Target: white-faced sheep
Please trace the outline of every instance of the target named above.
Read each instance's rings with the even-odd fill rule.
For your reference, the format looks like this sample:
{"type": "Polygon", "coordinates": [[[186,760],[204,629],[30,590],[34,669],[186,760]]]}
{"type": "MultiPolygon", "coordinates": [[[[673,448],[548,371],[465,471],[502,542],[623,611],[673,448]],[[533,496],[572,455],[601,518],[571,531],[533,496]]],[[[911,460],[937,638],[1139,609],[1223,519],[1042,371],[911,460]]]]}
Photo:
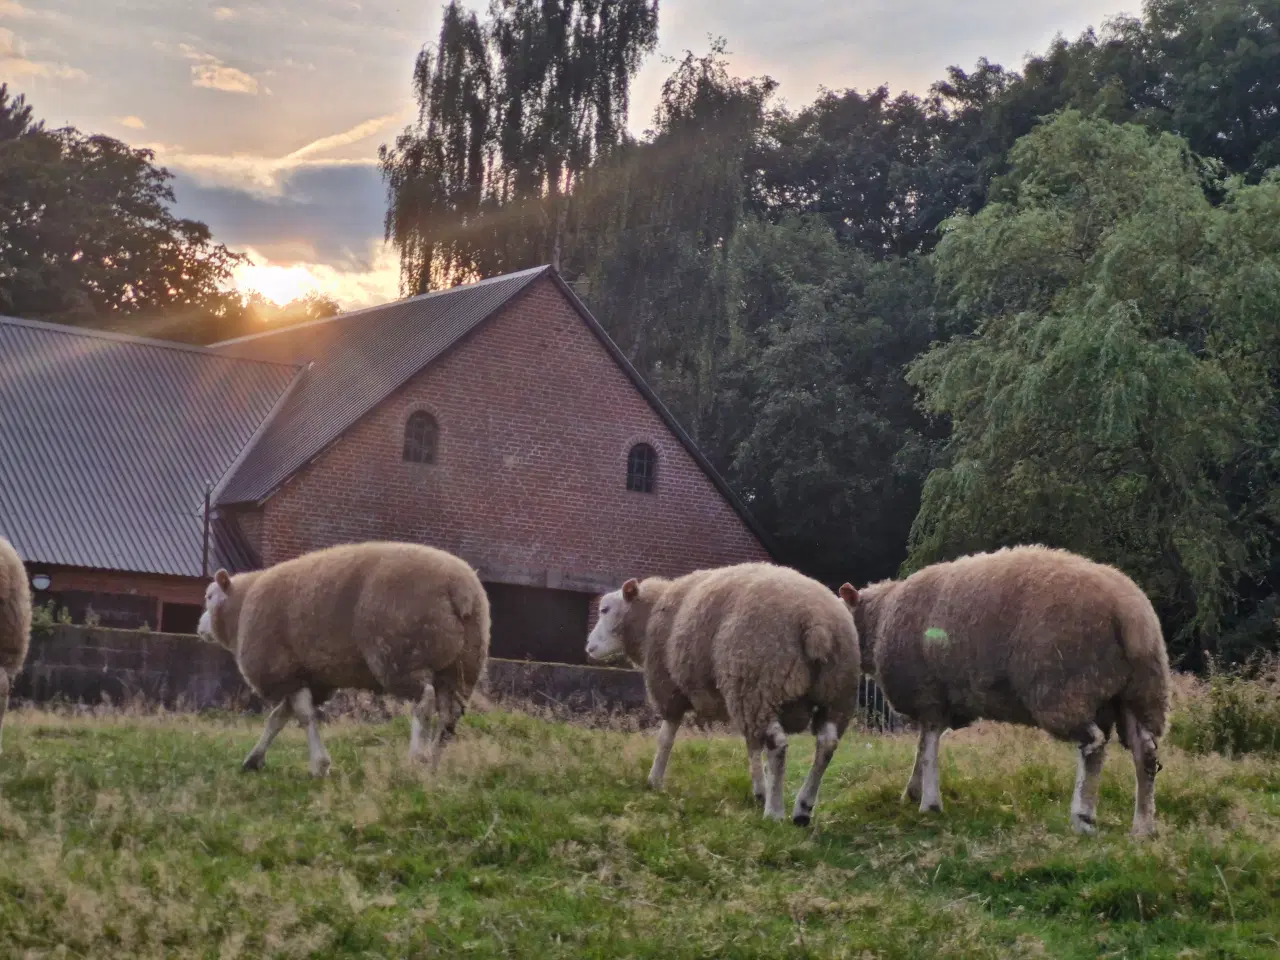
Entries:
{"type": "Polygon", "coordinates": [[[12,683],[24,664],[28,648],[32,617],[31,596],[24,564],[9,541],[0,536],[0,739],[3,733],[3,724],[12,683]]]}
{"type": "Polygon", "coordinates": [[[598,619],[585,648],[590,659],[600,661],[623,654],[644,671],[648,695],[662,717],[656,754],[649,777],[650,786],[660,789],[678,728],[687,710],[708,721],[729,721],[745,735],[755,799],[764,803],[765,817],[783,818],[787,734],[812,729],[817,740],[813,765],[795,803],[792,820],[801,826],[810,823],[821,780],[855,709],[859,676],[859,653],[853,618],[833,592],[793,570],[759,562],[697,572],[675,579],[630,580],[601,599],[598,619]],[[761,750],[768,751],[769,771],[766,778],[761,763],[761,750]]]}
{"type": "Polygon", "coordinates": [[[479,680],[488,654],[490,622],[489,600],[477,575],[465,562],[445,552],[415,544],[371,542],[327,548],[262,570],[231,576],[221,569],[208,587],[199,633],[231,651],[247,684],[274,706],[261,739],[243,763],[245,769],[261,769],[268,746],[293,715],[308,731],[311,773],[323,776],[331,762],[319,736],[314,709],[339,688],[369,690],[414,700],[410,756],[429,759],[434,770],[479,680]],[[426,745],[423,730],[431,724],[433,705],[437,726],[426,745]]]}
{"type": "Polygon", "coordinates": [[[981,718],[1037,727],[1079,747],[1077,780],[1071,808],[1071,826],[1079,833],[1093,833],[1106,744],[1118,724],[1121,742],[1132,751],[1137,777],[1133,834],[1141,836],[1155,832],[1154,787],[1158,741],[1165,731],[1169,688],[1168,660],[1159,621],[1146,594],[1124,573],[1067,551],[1024,545],[929,566],[900,581],[884,581],[857,591],[846,583],[839,592],[855,615],[863,652],[863,669],[874,673],[892,707],[917,722],[921,730],[915,766],[903,797],[919,802],[921,811],[941,811],[937,746],[943,730],[962,728],[981,718]]]}

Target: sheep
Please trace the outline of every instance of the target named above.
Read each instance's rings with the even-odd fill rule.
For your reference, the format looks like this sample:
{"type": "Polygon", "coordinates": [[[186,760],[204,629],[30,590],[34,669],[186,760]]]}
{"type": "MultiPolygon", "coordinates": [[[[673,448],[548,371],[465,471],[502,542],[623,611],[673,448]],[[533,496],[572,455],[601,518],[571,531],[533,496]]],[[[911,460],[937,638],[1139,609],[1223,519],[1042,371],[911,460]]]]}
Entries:
{"type": "Polygon", "coordinates": [[[429,547],[405,543],[369,542],[324,548],[263,570],[230,576],[220,568],[206,590],[206,607],[197,632],[232,652],[244,679],[255,692],[274,705],[262,737],[242,764],[245,770],[262,769],[267,748],[293,715],[307,730],[312,775],[325,776],[332,761],[319,737],[315,709],[337,690],[347,688],[380,691],[413,701],[410,755],[437,768],[443,747],[453,736],[489,655],[490,604],[476,572],[459,558],[429,547]],[[425,749],[422,735],[431,720],[433,705],[438,723],[425,749]]]}
{"type": "Polygon", "coordinates": [[[784,781],[788,735],[812,729],[817,740],[813,765],[794,805],[793,823],[809,825],[823,775],[856,708],[860,655],[853,619],[833,591],[793,570],[765,563],[750,563],[690,573],[677,579],[628,579],[620,589],[601,597],[597,622],[589,635],[586,652],[592,662],[623,656],[644,670],[648,696],[662,717],[657,749],[648,781],[653,789],[661,789],[672,746],[685,713],[691,709],[703,721],[730,721],[746,739],[753,791],[767,818],[781,820],[784,815],[784,781]],[[761,764],[761,750],[768,751],[769,773],[767,779],[761,764]]]}
{"type": "Polygon", "coordinates": [[[858,591],[846,582],[839,591],[857,622],[864,671],[873,672],[893,708],[921,725],[915,765],[904,795],[924,812],[942,810],[938,768],[938,742],[945,729],[960,729],[981,718],[1041,728],[1056,739],[1078,744],[1078,771],[1069,819],[1075,833],[1094,834],[1097,802],[1106,745],[1118,723],[1121,743],[1131,749],[1137,777],[1132,835],[1149,836],[1156,831],[1154,796],[1158,740],[1165,733],[1170,681],[1167,654],[1159,621],[1146,594],[1124,573],[1070,552],[1038,546],[1018,546],[928,566],[903,580],[882,581],[858,591]]]}
{"type": "Polygon", "coordinates": [[[0,748],[2,748],[3,723],[13,682],[23,666],[27,654],[32,618],[31,596],[25,568],[16,551],[7,539],[0,537],[0,748]]]}

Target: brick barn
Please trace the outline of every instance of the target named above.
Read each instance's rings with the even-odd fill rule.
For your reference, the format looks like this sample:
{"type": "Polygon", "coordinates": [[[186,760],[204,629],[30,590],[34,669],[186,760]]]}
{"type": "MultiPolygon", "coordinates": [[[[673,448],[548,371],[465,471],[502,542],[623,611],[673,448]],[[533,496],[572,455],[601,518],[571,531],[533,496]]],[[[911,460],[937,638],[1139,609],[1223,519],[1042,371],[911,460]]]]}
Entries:
{"type": "Polygon", "coordinates": [[[766,539],[745,508],[554,269],[540,268],[201,348],[20,320],[0,318],[0,529],[27,562],[38,601],[55,600],[82,618],[90,606],[103,624],[191,632],[197,619],[206,577],[220,566],[239,571],[270,565],[325,545],[372,539],[414,540],[455,552],[478,569],[493,602],[493,656],[581,663],[593,599],[630,576],[677,575],[702,567],[770,558],[766,539]]]}

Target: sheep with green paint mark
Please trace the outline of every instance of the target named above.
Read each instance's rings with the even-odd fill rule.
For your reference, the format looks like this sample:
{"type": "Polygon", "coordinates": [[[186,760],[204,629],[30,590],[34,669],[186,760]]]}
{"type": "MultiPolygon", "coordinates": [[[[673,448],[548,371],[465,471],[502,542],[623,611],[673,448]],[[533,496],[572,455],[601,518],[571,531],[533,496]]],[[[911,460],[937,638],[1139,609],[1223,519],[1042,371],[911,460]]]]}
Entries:
{"type": "Polygon", "coordinates": [[[1038,546],[1021,546],[932,565],[901,581],[883,581],[858,591],[846,583],[840,591],[856,620],[864,673],[872,671],[893,708],[920,724],[921,734],[914,770],[904,794],[926,811],[941,811],[937,745],[944,730],[962,728],[982,718],[1038,727],[1057,738],[1079,745],[1078,772],[1070,819],[1076,832],[1093,833],[1105,748],[1115,727],[1133,756],[1138,779],[1132,833],[1143,836],[1155,832],[1154,786],[1158,741],[1165,731],[1170,681],[1166,649],[1157,617],[1145,593],[1124,573],[1071,553],[1038,546]]]}

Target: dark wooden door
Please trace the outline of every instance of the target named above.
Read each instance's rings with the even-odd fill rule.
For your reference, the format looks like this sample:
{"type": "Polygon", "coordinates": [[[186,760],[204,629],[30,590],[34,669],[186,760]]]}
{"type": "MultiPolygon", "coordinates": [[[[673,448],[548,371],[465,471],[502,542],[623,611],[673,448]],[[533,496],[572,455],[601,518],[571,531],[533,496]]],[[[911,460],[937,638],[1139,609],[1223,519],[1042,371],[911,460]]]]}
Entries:
{"type": "Polygon", "coordinates": [[[490,655],[497,658],[561,663],[582,664],[586,662],[585,652],[590,596],[585,593],[501,584],[484,584],[490,600],[492,621],[490,655]]]}

